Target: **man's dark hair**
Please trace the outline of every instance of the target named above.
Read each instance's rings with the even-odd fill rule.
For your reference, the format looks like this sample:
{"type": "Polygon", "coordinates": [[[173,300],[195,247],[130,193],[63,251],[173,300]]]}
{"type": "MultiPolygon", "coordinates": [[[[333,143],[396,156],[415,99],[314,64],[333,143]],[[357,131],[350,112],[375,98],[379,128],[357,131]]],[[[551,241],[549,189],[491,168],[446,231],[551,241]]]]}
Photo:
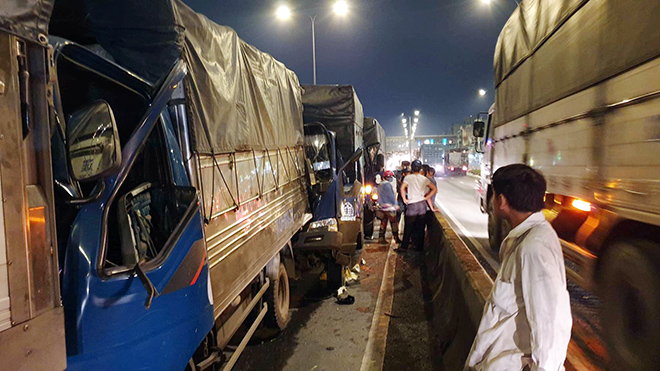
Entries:
{"type": "Polygon", "coordinates": [[[428,173],[433,174],[437,173],[436,172],[435,168],[431,167],[429,167],[428,172],[428,173]]]}
{"type": "Polygon", "coordinates": [[[422,169],[422,165],[421,161],[417,160],[416,160],[412,162],[411,167],[412,172],[414,172],[416,173],[421,171],[422,169]]]}
{"type": "Polygon", "coordinates": [[[409,161],[405,161],[405,160],[401,162],[401,166],[404,167],[410,166],[410,162],[409,161]]]}
{"type": "Polygon", "coordinates": [[[431,166],[427,164],[423,164],[422,167],[422,171],[424,175],[427,175],[430,167],[431,166]]]}
{"type": "Polygon", "coordinates": [[[492,178],[492,183],[495,194],[504,196],[513,209],[520,212],[538,212],[544,208],[544,196],[546,189],[546,182],[544,178],[540,173],[528,166],[523,164],[512,164],[498,169],[494,174],[492,178]]]}

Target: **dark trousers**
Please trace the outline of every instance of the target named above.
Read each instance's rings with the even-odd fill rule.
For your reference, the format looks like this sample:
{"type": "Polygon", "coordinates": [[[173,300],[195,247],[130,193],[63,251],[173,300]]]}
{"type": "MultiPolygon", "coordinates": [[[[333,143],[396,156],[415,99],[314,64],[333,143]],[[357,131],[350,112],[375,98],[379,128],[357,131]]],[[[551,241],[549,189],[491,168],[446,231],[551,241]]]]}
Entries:
{"type": "Polygon", "coordinates": [[[409,204],[405,216],[405,220],[404,233],[401,248],[406,249],[412,241],[413,247],[419,250],[423,249],[425,229],[426,219],[426,211],[424,205],[415,205],[412,208],[409,204]],[[416,211],[420,208],[419,212],[416,211]]]}
{"type": "Polygon", "coordinates": [[[381,221],[380,225],[379,238],[384,239],[385,237],[388,222],[390,222],[393,236],[396,241],[399,238],[398,233],[398,224],[396,220],[396,212],[386,212],[378,211],[375,216],[381,221]]]}

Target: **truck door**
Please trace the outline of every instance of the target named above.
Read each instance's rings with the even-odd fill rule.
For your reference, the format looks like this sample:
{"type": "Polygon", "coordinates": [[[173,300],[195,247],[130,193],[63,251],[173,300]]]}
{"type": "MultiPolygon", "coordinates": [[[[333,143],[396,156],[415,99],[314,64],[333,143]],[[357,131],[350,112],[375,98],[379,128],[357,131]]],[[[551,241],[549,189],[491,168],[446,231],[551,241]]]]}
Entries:
{"type": "MultiPolygon", "coordinates": [[[[57,68],[61,87],[63,117],[69,117],[80,107],[100,99],[106,101],[114,112],[122,147],[122,163],[118,173],[104,180],[105,189],[98,198],[81,206],[70,223],[64,262],[62,290],[65,312],[69,369],[183,369],[201,341],[212,328],[213,318],[204,240],[196,190],[190,186],[169,117],[162,114],[174,88],[182,82],[185,70],[182,64],[176,66],[161,88],[150,91],[148,84],[108,61],[72,44],[60,49],[57,68]]],[[[75,184],[70,188],[82,191],[81,197],[95,192],[90,184],[75,184]]]]}

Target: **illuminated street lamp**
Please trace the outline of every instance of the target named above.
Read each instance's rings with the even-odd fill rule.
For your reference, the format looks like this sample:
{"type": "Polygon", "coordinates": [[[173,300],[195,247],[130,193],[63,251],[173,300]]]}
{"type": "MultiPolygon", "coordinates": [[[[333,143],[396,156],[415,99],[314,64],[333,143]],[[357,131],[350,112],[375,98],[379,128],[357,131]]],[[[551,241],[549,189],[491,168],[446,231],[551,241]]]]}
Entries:
{"type": "MultiPolygon", "coordinates": [[[[317,16],[316,14],[312,16],[308,15],[311,21],[312,39],[313,63],[313,84],[317,85],[316,53],[315,28],[315,21],[317,16]]],[[[349,4],[345,1],[341,0],[335,2],[333,6],[333,10],[335,14],[340,16],[344,16],[348,13],[349,9],[349,4]]],[[[287,20],[291,18],[292,13],[289,7],[285,5],[282,5],[277,8],[276,13],[276,17],[281,20],[287,20]]]]}
{"type": "MultiPolygon", "coordinates": [[[[481,0],[482,4],[489,5],[494,1],[491,0],[481,0]]],[[[520,6],[520,2],[518,0],[514,0],[518,6],[519,4],[520,6]]]]}
{"type": "Polygon", "coordinates": [[[289,7],[285,5],[281,5],[283,6],[278,7],[276,11],[276,15],[278,19],[284,20],[288,20],[291,16],[291,11],[289,7]]]}
{"type": "Polygon", "coordinates": [[[486,95],[487,91],[483,89],[479,89],[478,93],[480,97],[481,96],[482,97],[486,95]]]}
{"type": "Polygon", "coordinates": [[[334,12],[338,15],[343,16],[347,14],[348,12],[348,5],[346,1],[336,1],[333,7],[334,12]]]}
{"type": "Polygon", "coordinates": [[[412,162],[413,155],[412,146],[412,142],[414,139],[418,122],[419,122],[419,118],[420,112],[419,110],[413,110],[413,116],[407,116],[403,113],[401,113],[403,128],[404,126],[405,138],[407,139],[409,146],[409,154],[412,162]],[[410,131],[408,131],[408,124],[410,124],[410,131]]]}

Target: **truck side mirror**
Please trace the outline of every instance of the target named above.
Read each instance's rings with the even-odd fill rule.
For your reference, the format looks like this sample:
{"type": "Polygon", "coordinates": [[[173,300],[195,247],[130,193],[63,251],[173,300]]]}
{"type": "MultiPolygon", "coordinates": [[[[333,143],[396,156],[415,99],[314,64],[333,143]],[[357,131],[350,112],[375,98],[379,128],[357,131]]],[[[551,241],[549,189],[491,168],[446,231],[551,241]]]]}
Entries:
{"type": "Polygon", "coordinates": [[[482,121],[475,121],[473,124],[473,136],[477,138],[483,138],[485,134],[485,123],[482,121]]]}
{"type": "Polygon", "coordinates": [[[100,178],[116,169],[120,165],[122,160],[120,144],[115,119],[110,106],[106,101],[99,100],[81,108],[70,115],[67,121],[67,155],[71,176],[78,181],[88,181],[100,178]]]}

